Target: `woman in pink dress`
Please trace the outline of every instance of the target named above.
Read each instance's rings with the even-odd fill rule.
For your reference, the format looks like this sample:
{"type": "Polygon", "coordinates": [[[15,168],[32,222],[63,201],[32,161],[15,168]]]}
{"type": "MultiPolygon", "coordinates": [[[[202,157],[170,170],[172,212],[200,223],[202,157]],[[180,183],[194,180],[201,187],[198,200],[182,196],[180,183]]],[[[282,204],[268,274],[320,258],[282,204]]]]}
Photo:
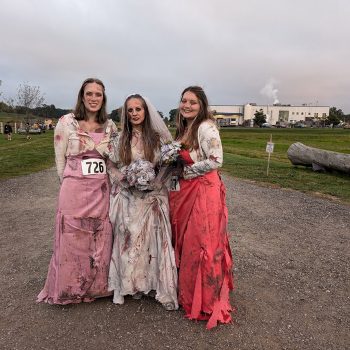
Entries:
{"type": "Polygon", "coordinates": [[[75,111],[60,118],[55,129],[54,143],[58,176],[61,183],[58,202],[55,231],[54,249],[49,268],[45,286],[38,296],[37,301],[53,304],[64,304],[86,302],[92,302],[95,298],[110,295],[107,288],[107,283],[112,243],[112,230],[109,218],[109,198],[110,188],[105,159],[111,135],[117,132],[116,126],[112,121],[107,119],[105,87],[99,79],[89,78],[84,81],[79,92],[75,111]]]}
{"type": "Polygon", "coordinates": [[[209,112],[207,97],[201,87],[191,86],[183,91],[177,116],[176,140],[181,142],[184,146],[181,155],[185,165],[183,174],[174,190],[170,192],[170,210],[176,262],[179,272],[179,303],[184,309],[187,318],[199,320],[208,320],[207,325],[208,329],[215,327],[219,323],[228,323],[232,320],[230,314],[232,310],[229,299],[229,291],[233,289],[232,266],[232,260],[227,231],[227,209],[225,201],[225,187],[216,169],[222,165],[223,152],[219,133],[214,120],[209,112]]]}

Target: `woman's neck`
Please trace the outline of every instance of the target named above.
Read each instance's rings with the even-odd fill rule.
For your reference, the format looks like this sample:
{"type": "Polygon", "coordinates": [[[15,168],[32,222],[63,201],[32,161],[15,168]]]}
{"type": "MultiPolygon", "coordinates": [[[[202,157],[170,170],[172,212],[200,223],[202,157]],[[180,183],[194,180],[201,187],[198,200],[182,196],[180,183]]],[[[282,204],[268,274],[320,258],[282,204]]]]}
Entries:
{"type": "Polygon", "coordinates": [[[187,129],[189,129],[192,125],[195,119],[195,118],[191,119],[187,119],[186,121],[187,123],[186,127],[187,125],[187,129]]]}
{"type": "Polygon", "coordinates": [[[80,128],[85,132],[89,133],[90,132],[103,132],[103,125],[97,122],[94,115],[87,115],[87,119],[83,120],[80,120],[79,123],[80,128]]]}
{"type": "Polygon", "coordinates": [[[96,119],[97,113],[95,113],[87,112],[86,114],[87,118],[86,121],[90,123],[95,122],[96,122],[96,119]]]}
{"type": "Polygon", "coordinates": [[[136,133],[142,133],[142,125],[136,125],[135,127],[135,124],[132,128],[132,131],[136,133]]]}

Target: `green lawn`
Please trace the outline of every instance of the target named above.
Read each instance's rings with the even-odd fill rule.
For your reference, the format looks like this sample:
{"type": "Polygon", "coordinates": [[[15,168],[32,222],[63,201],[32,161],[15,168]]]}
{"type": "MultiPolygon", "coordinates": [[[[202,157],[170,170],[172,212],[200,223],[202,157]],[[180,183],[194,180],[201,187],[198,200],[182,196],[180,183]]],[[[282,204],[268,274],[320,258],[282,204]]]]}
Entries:
{"type": "MultiPolygon", "coordinates": [[[[287,149],[293,142],[301,142],[306,145],[338,152],[350,153],[350,130],[338,129],[270,129],[232,128],[228,129],[222,128],[220,132],[224,149],[224,163],[223,170],[232,176],[281,187],[295,189],[306,192],[318,193],[323,195],[335,197],[350,204],[350,176],[336,172],[330,173],[315,173],[309,168],[293,166],[287,157],[287,149]],[[271,133],[275,147],[270,160],[269,176],[266,175],[267,160],[266,143],[270,138],[271,133]]],[[[53,130],[40,135],[31,135],[32,140],[26,140],[25,135],[13,135],[13,141],[7,141],[4,136],[0,134],[0,156],[1,166],[0,179],[4,179],[50,168],[54,165],[53,130]]]]}
{"type": "Polygon", "coordinates": [[[287,151],[290,145],[295,142],[301,142],[309,146],[350,154],[350,130],[338,129],[252,129],[234,128],[226,129],[222,128],[220,132],[224,149],[224,171],[235,177],[276,185],[280,187],[295,189],[307,192],[318,193],[329,196],[333,196],[350,203],[350,176],[339,172],[327,173],[314,173],[311,168],[293,166],[287,156],[287,151]],[[272,140],[275,144],[274,151],[271,155],[270,161],[269,176],[266,175],[267,163],[266,143],[269,139],[272,134],[272,140]]]}
{"type": "Polygon", "coordinates": [[[31,139],[27,140],[25,135],[12,134],[12,141],[8,141],[5,137],[5,135],[0,134],[0,162],[1,166],[0,179],[7,179],[16,176],[25,175],[52,167],[54,163],[53,132],[52,130],[41,134],[36,134],[30,135],[31,139]]]}

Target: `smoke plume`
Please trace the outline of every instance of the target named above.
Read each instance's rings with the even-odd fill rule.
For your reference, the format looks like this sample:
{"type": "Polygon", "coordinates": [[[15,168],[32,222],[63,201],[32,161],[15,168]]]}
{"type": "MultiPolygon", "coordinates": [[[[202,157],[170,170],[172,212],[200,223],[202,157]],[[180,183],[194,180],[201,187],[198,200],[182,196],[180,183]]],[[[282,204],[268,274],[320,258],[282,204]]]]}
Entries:
{"type": "Polygon", "coordinates": [[[275,79],[271,78],[266,84],[260,91],[261,94],[273,100],[273,104],[277,104],[279,103],[278,96],[278,89],[277,89],[273,86],[277,83],[275,79]]]}

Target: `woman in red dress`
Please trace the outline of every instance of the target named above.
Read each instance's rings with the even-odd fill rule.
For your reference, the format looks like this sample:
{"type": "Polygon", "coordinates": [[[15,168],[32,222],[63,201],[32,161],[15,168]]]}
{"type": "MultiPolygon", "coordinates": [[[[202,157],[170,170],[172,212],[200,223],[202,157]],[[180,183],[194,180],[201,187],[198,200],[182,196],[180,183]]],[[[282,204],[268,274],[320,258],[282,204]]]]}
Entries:
{"type": "Polygon", "coordinates": [[[227,224],[228,214],[225,199],[225,187],[216,169],[222,165],[223,152],[219,133],[214,119],[209,112],[207,98],[202,88],[197,86],[192,86],[185,89],[182,93],[177,118],[176,140],[182,143],[185,149],[180,152],[185,164],[184,171],[177,184],[170,193],[170,210],[176,262],[179,272],[179,304],[183,307],[188,318],[199,320],[208,320],[207,325],[208,330],[214,327],[219,323],[231,323],[231,314],[232,309],[229,299],[229,291],[233,289],[232,264],[232,257],[227,234],[227,224]]]}

